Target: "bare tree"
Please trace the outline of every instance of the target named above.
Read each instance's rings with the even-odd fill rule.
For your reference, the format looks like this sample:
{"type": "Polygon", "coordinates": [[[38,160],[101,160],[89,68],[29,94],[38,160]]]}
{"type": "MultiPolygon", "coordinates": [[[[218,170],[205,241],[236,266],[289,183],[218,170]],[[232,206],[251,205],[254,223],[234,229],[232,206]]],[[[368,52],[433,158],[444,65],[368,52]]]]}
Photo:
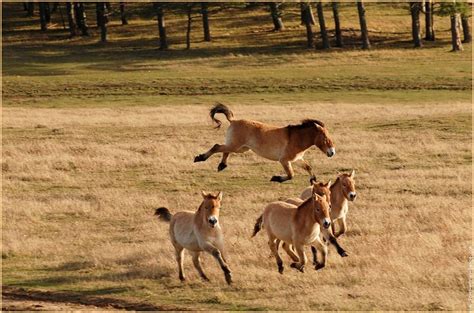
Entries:
{"type": "Polygon", "coordinates": [[[66,2],[66,13],[68,21],[69,30],[70,32],[70,36],[72,37],[76,36],[76,29],[77,27],[74,18],[74,10],[72,2],[66,2]]]}
{"type": "Polygon", "coordinates": [[[101,31],[101,42],[104,43],[107,41],[107,25],[108,21],[106,3],[104,2],[97,2],[96,5],[96,10],[98,25],[101,31]]]}
{"type": "Polygon", "coordinates": [[[420,20],[421,2],[410,2],[410,7],[412,26],[412,35],[414,46],[415,47],[422,47],[421,34],[420,20]]]}
{"type": "Polygon", "coordinates": [[[121,21],[122,25],[128,25],[128,21],[125,9],[126,7],[126,2],[120,2],[119,6],[120,10],[121,21]]]}
{"type": "Polygon", "coordinates": [[[320,1],[316,3],[317,8],[317,12],[320,29],[321,36],[323,49],[329,49],[330,47],[327,31],[325,23],[323,8],[321,1],[320,1]]]}
{"type": "Polygon", "coordinates": [[[41,31],[46,31],[47,29],[48,21],[47,23],[46,8],[46,3],[44,2],[39,2],[39,9],[40,21],[41,31]]]}
{"type": "Polygon", "coordinates": [[[463,38],[462,42],[465,43],[470,43],[472,40],[471,29],[469,21],[469,18],[467,14],[463,13],[462,15],[461,13],[461,20],[463,32],[463,38]]]}
{"type": "Polygon", "coordinates": [[[463,49],[460,32],[461,24],[461,14],[456,12],[451,14],[450,18],[451,24],[452,44],[452,51],[462,51],[463,49]]]}
{"type": "Polygon", "coordinates": [[[281,11],[280,9],[281,3],[274,2],[270,2],[269,4],[271,15],[273,21],[274,27],[274,31],[279,31],[284,30],[284,27],[281,16],[281,11]]]}
{"type": "Polygon", "coordinates": [[[424,2],[425,6],[425,40],[429,41],[433,41],[435,40],[435,36],[433,22],[433,3],[431,0],[427,0],[424,2]]]}
{"type": "Polygon", "coordinates": [[[370,49],[370,43],[368,35],[368,31],[365,13],[365,8],[364,4],[362,0],[358,0],[357,3],[358,12],[361,31],[362,47],[364,49],[370,49]]]}
{"type": "Polygon", "coordinates": [[[89,36],[87,21],[84,5],[82,2],[74,2],[74,9],[75,17],[77,25],[81,32],[82,37],[83,36],[89,36]]]}
{"type": "Polygon", "coordinates": [[[168,49],[167,37],[166,32],[165,22],[163,8],[164,3],[154,2],[153,4],[157,17],[158,22],[159,38],[160,45],[159,50],[164,50],[168,49]]]}
{"type": "Polygon", "coordinates": [[[302,3],[304,2],[300,3],[301,9],[301,18],[306,28],[307,44],[307,48],[312,48],[314,44],[313,37],[314,37],[312,27],[312,19],[311,15],[312,15],[311,9],[311,5],[308,3],[302,3]]]}
{"type": "Polygon", "coordinates": [[[204,36],[204,40],[208,42],[212,41],[211,40],[211,37],[209,24],[208,9],[208,3],[206,2],[202,2],[201,5],[201,9],[203,28],[204,36]]]}
{"type": "Polygon", "coordinates": [[[335,25],[336,47],[343,47],[342,31],[341,31],[339,15],[339,7],[338,2],[334,1],[332,3],[332,8],[335,25]]]}

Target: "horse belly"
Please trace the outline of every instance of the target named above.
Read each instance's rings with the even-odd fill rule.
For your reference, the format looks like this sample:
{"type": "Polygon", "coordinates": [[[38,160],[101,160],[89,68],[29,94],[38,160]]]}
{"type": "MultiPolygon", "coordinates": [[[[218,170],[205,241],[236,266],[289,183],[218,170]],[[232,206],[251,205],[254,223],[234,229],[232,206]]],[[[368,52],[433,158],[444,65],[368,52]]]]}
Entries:
{"type": "Polygon", "coordinates": [[[247,147],[251,149],[253,152],[262,157],[271,160],[275,161],[279,161],[282,155],[282,148],[278,146],[267,145],[263,144],[258,144],[252,140],[248,143],[247,147]]]}
{"type": "Polygon", "coordinates": [[[264,216],[265,227],[268,231],[272,233],[275,237],[279,239],[287,242],[291,242],[292,238],[292,231],[291,222],[293,217],[291,213],[287,212],[288,209],[281,209],[277,210],[272,210],[265,218],[264,216]]]}

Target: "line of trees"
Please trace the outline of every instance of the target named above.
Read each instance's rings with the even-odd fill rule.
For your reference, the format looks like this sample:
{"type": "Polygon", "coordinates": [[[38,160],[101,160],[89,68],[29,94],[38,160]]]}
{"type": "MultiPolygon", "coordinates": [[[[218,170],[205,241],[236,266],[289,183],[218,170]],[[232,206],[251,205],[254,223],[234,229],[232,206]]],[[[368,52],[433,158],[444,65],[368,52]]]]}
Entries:
{"type": "MultiPolygon", "coordinates": [[[[191,42],[192,21],[198,17],[202,20],[203,35],[204,41],[212,41],[209,16],[232,6],[244,6],[249,9],[266,6],[273,25],[273,31],[285,31],[284,20],[283,20],[285,8],[298,3],[281,2],[220,3],[209,2],[153,2],[151,3],[144,3],[156,17],[158,26],[159,42],[159,49],[164,50],[169,48],[165,23],[165,15],[171,12],[187,15],[186,42],[186,48],[190,50],[191,42]]],[[[471,42],[470,7],[469,3],[456,1],[435,3],[431,0],[422,0],[407,3],[411,18],[412,39],[415,48],[423,47],[423,41],[435,41],[435,30],[433,20],[433,15],[446,16],[450,18],[451,24],[452,51],[462,51],[462,43],[471,42]],[[423,13],[425,17],[425,37],[422,39],[420,18],[423,13]]],[[[47,31],[51,18],[51,13],[59,10],[62,19],[62,8],[65,8],[70,36],[73,37],[78,35],[89,36],[89,29],[84,2],[68,2],[60,3],[38,2],[40,25],[41,31],[47,31]]],[[[317,18],[322,49],[330,49],[331,45],[326,24],[324,10],[326,6],[320,0],[316,2],[310,1],[303,1],[299,3],[301,14],[301,23],[306,27],[306,39],[308,48],[315,47],[313,26],[316,22],[313,12],[313,6],[316,10],[317,18]]],[[[104,43],[107,41],[107,25],[113,8],[109,2],[96,2],[96,23],[100,31],[100,41],[104,43]]],[[[355,0],[354,7],[358,13],[360,29],[360,40],[362,49],[371,49],[365,6],[363,0],[355,0]]],[[[342,31],[339,15],[339,4],[336,0],[330,3],[335,27],[335,47],[344,47],[342,31]]],[[[129,19],[126,9],[126,2],[118,2],[118,6],[122,25],[128,25],[129,19]]],[[[34,2],[30,1],[23,3],[27,16],[34,16],[34,2]]]]}

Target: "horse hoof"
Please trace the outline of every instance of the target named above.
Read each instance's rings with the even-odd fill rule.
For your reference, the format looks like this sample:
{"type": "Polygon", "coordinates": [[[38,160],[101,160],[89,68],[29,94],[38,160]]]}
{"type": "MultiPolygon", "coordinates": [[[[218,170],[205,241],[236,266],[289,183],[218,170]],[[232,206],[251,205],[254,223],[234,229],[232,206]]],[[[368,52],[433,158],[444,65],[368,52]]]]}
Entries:
{"type": "Polygon", "coordinates": [[[199,162],[205,161],[205,158],[203,154],[199,154],[201,155],[197,155],[194,159],[194,163],[199,162]]]}
{"type": "Polygon", "coordinates": [[[304,273],[304,265],[298,266],[299,265],[295,262],[291,263],[290,267],[291,265],[291,267],[296,269],[303,273],[304,273]]]}
{"type": "Polygon", "coordinates": [[[218,166],[218,170],[217,168],[218,172],[219,172],[223,170],[227,167],[227,165],[223,163],[220,163],[218,166]]]}
{"type": "Polygon", "coordinates": [[[203,281],[208,282],[210,282],[209,278],[207,276],[203,276],[201,277],[203,281]]]}
{"type": "Polygon", "coordinates": [[[283,266],[279,266],[278,268],[278,272],[281,274],[283,274],[284,270],[284,267],[283,266]]]}
{"type": "Polygon", "coordinates": [[[179,278],[181,282],[185,282],[185,280],[186,280],[184,276],[180,276],[179,278]]]}
{"type": "Polygon", "coordinates": [[[272,176],[271,180],[269,181],[273,182],[277,182],[281,183],[282,181],[282,177],[280,176],[272,176]]]}
{"type": "Polygon", "coordinates": [[[347,257],[348,255],[346,251],[342,250],[343,251],[338,251],[339,255],[342,257],[347,257]]]}
{"type": "Polygon", "coordinates": [[[325,265],[323,264],[317,264],[316,263],[315,268],[316,271],[325,267],[325,265]]]}
{"type": "Polygon", "coordinates": [[[314,175],[310,177],[310,184],[312,185],[317,182],[317,180],[315,176],[314,175]]]}

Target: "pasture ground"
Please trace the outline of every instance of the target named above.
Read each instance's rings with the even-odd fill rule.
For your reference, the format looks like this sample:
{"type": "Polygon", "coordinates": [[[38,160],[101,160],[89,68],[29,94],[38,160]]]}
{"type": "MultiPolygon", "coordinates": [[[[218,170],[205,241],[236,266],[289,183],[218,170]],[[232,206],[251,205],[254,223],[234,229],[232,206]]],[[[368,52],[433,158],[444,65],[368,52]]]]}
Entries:
{"type": "MultiPolygon", "coordinates": [[[[300,27],[296,13],[287,17],[287,32],[270,33],[270,20],[262,9],[246,19],[238,9],[231,18],[221,12],[212,18],[215,42],[200,42],[200,31],[194,31],[193,51],[182,51],[183,18],[172,16],[168,21],[172,51],[157,51],[154,20],[138,19],[125,28],[111,22],[109,44],[96,44],[97,36],[68,40],[60,28],[40,35],[38,22],[20,17],[20,4],[3,4],[2,221],[2,286],[13,295],[28,295],[30,300],[119,308],[253,310],[366,310],[371,309],[468,310],[470,289],[472,157],[471,45],[462,53],[449,53],[449,19],[437,19],[439,41],[419,50],[411,49],[409,14],[400,6],[368,4],[367,13],[375,49],[363,52],[354,47],[323,52],[304,49],[304,29],[300,27]],[[228,169],[217,174],[218,156],[199,164],[192,163],[193,157],[223,139],[226,125],[220,130],[212,130],[207,111],[216,100],[228,104],[238,118],[254,119],[280,125],[295,123],[307,116],[325,121],[336,143],[337,155],[332,160],[313,149],[306,155],[321,180],[335,179],[337,171],[356,169],[358,199],[350,205],[348,233],[339,240],[350,256],[342,260],[331,247],[327,268],[316,273],[309,265],[304,275],[291,269],[287,257],[284,276],[278,273],[263,233],[250,240],[253,223],[266,203],[299,194],[309,181],[305,172],[297,167],[294,181],[282,184],[269,183],[270,176],[283,172],[280,166],[251,154],[231,155],[228,169]],[[188,281],[180,284],[166,225],[154,219],[153,208],[166,205],[173,212],[198,208],[201,190],[225,192],[221,216],[235,285],[227,287],[220,269],[210,256],[204,256],[203,267],[213,283],[200,282],[189,257],[184,260],[188,281]]],[[[348,43],[355,41],[356,10],[344,4],[341,11],[348,43]]]]}

